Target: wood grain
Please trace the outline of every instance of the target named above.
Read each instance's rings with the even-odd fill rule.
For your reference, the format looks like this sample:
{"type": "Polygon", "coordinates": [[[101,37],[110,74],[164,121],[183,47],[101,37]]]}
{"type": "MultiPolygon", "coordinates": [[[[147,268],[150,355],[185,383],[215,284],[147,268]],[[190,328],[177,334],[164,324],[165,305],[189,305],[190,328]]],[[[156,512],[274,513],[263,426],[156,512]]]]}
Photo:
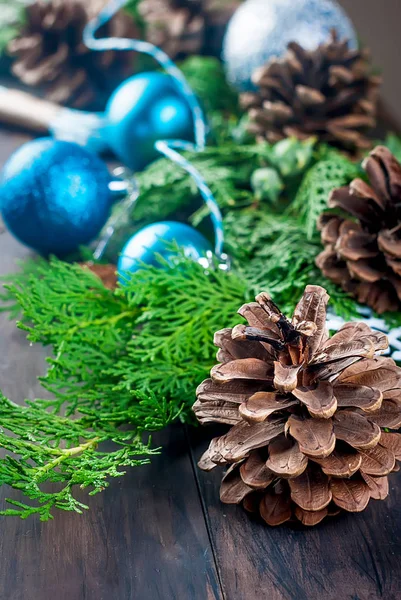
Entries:
{"type": "MultiPolygon", "coordinates": [[[[16,518],[0,518],[0,600],[167,600],[179,598],[183,600],[218,600],[222,597],[183,426],[178,424],[154,436],[154,443],[163,447],[163,453],[153,459],[151,465],[130,470],[121,480],[113,480],[106,491],[90,499],[83,491],[80,497],[91,506],[82,516],[58,511],[53,521],[41,524],[36,517],[23,521],[16,518]]],[[[45,350],[38,345],[30,346],[22,332],[3,313],[0,317],[0,389],[17,403],[42,393],[35,379],[45,369],[45,350]]],[[[8,273],[16,268],[15,260],[30,253],[4,231],[0,235],[0,274],[8,273]]],[[[0,134],[0,163],[25,139],[21,136],[0,134]]],[[[19,498],[18,493],[3,486],[0,490],[0,507],[4,507],[6,497],[19,498]]]]}
{"type": "MultiPolygon", "coordinates": [[[[219,487],[222,471],[217,468],[208,474],[198,470],[197,475],[215,555],[225,598],[232,600],[253,599],[286,600],[370,600],[381,598],[396,600],[401,597],[401,472],[390,476],[390,497],[382,502],[371,501],[364,513],[337,517],[310,529],[298,526],[267,527],[261,520],[249,516],[241,506],[222,505],[219,499],[219,487]]],[[[211,426],[189,431],[194,463],[206,448],[210,437],[218,435],[221,431],[211,426]]]]}

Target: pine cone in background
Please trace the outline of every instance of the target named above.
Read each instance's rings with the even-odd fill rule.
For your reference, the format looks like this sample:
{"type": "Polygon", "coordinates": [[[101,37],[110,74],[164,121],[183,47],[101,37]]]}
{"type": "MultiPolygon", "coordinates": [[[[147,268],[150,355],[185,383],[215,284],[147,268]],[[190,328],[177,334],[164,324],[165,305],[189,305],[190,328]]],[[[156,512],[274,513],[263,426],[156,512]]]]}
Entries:
{"type": "Polygon", "coordinates": [[[161,48],[173,59],[182,59],[189,55],[197,54],[210,55],[220,57],[222,42],[228,21],[238,6],[240,2],[235,0],[141,0],[138,9],[145,23],[146,37],[148,41],[161,48]]]}
{"type": "Polygon", "coordinates": [[[102,264],[87,262],[85,263],[81,263],[82,268],[88,269],[101,280],[103,284],[106,288],[111,290],[115,290],[117,286],[117,269],[116,265],[110,264],[102,264]]]}
{"type": "MultiPolygon", "coordinates": [[[[82,41],[83,30],[88,21],[104,7],[106,0],[41,0],[37,0],[26,8],[26,23],[19,36],[8,45],[9,53],[15,57],[13,72],[24,83],[31,86],[45,86],[47,98],[61,104],[66,103],[78,107],[83,107],[92,103],[109,81],[111,90],[112,86],[133,72],[133,52],[97,52],[89,50],[82,41]]],[[[111,36],[134,37],[139,35],[132,19],[123,12],[119,13],[99,31],[99,36],[111,36]]]]}
{"type": "Polygon", "coordinates": [[[380,146],[373,150],[363,164],[370,181],[370,185],[359,179],[352,180],[351,185],[336,189],[331,193],[328,203],[329,207],[340,209],[341,215],[327,213],[322,215],[318,224],[325,249],[317,258],[316,263],[326,277],[330,279],[357,298],[359,302],[370,305],[377,313],[401,310],[401,165],[387,148],[380,146]]]}
{"type": "Polygon", "coordinates": [[[273,143],[291,135],[301,139],[316,136],[320,141],[328,143],[353,154],[370,147],[371,143],[365,136],[365,132],[376,125],[375,119],[378,90],[380,79],[371,74],[366,50],[349,50],[347,41],[338,40],[336,33],[332,32],[330,40],[313,51],[307,51],[295,42],[289,44],[286,56],[280,60],[273,60],[255,72],[253,80],[260,90],[255,93],[245,93],[240,96],[243,108],[249,111],[251,133],[255,134],[259,140],[266,140],[273,143]]]}
{"type": "Polygon", "coordinates": [[[401,460],[401,434],[384,432],[382,428],[397,429],[401,424],[401,370],[392,359],[376,356],[375,352],[387,348],[388,342],[384,334],[373,331],[364,323],[347,323],[330,339],[326,327],[326,306],[329,298],[323,287],[307,286],[290,322],[264,292],[258,295],[255,303],[246,304],[238,311],[249,323],[220,331],[215,336],[215,344],[220,348],[216,358],[221,362],[211,370],[211,378],[199,385],[194,411],[200,423],[217,422],[233,426],[226,435],[214,439],[198,464],[203,470],[210,470],[219,465],[230,465],[222,481],[220,495],[222,501],[231,504],[243,503],[246,509],[259,512],[268,525],[277,525],[294,518],[306,525],[315,525],[325,517],[343,510],[354,512],[363,511],[371,498],[384,499],[388,493],[388,474],[396,469],[395,460],[401,460]]]}
{"type": "Polygon", "coordinates": [[[202,5],[200,0],[141,0],[138,9],[145,23],[147,41],[161,48],[173,59],[182,58],[190,54],[199,54],[203,43],[205,21],[202,12],[202,5]]]}

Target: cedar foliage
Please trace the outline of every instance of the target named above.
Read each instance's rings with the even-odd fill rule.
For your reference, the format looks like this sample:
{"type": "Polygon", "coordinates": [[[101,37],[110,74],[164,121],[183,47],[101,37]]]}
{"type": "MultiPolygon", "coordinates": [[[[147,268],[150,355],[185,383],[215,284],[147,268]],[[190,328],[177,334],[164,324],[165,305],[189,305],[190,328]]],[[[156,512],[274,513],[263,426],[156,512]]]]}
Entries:
{"type": "Polygon", "coordinates": [[[214,350],[209,341],[220,317],[230,322],[236,305],[247,299],[246,287],[235,274],[227,274],[217,269],[205,273],[201,266],[180,256],[176,268],[163,262],[162,269],[152,267],[143,269],[122,288],[112,291],[106,289],[98,278],[79,266],[54,259],[49,263],[40,261],[22,283],[21,273],[7,286],[6,297],[14,300],[23,314],[17,326],[27,332],[28,340],[51,347],[48,372],[40,379],[44,388],[52,393],[52,399],[38,399],[22,407],[0,396],[1,445],[7,452],[0,460],[0,482],[20,490],[31,503],[10,501],[13,505],[0,513],[24,518],[37,513],[43,521],[51,518],[53,508],[81,512],[86,506],[76,499],[73,486],[89,488],[91,495],[104,489],[109,478],[121,475],[126,467],[145,464],[158,449],[151,448],[148,433],[165,427],[180,415],[184,421],[189,417],[194,387],[207,373],[214,361],[214,350]],[[57,483],[57,489],[43,491],[42,484],[57,483]],[[223,296],[227,300],[218,313],[214,311],[223,296]],[[112,442],[112,449],[102,450],[103,442],[112,442]],[[130,427],[121,431],[121,424],[130,427]]]}

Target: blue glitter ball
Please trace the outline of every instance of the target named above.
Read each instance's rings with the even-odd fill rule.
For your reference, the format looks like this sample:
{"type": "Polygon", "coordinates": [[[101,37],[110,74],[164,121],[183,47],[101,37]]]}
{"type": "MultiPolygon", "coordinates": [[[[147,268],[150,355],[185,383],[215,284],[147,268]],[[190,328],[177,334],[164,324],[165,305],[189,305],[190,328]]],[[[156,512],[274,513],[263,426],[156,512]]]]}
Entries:
{"type": "Polygon", "coordinates": [[[282,57],[286,52],[288,43],[295,41],[308,50],[313,50],[320,44],[326,42],[329,37],[331,29],[335,28],[341,39],[349,39],[349,47],[355,50],[358,46],[357,35],[350,20],[341,7],[334,0],[247,0],[235,12],[229,23],[223,45],[223,56],[228,80],[240,91],[249,91],[254,89],[251,78],[253,72],[274,57],[282,57]]]}
{"type": "Polygon", "coordinates": [[[174,256],[171,250],[166,244],[166,242],[176,242],[184,252],[185,256],[194,260],[198,260],[211,250],[211,246],[207,239],[193,228],[183,223],[166,221],[164,222],[154,223],[143,228],[132,236],[123,249],[118,262],[118,273],[123,281],[125,273],[134,273],[141,268],[140,261],[148,265],[159,266],[155,253],[159,254],[169,261],[174,256]]]}
{"type": "Polygon", "coordinates": [[[22,243],[45,255],[49,254],[64,255],[77,249],[79,245],[90,242],[100,231],[109,217],[111,206],[111,197],[108,186],[110,178],[106,165],[94,154],[74,143],[46,138],[41,138],[24,144],[8,160],[1,175],[0,184],[0,209],[6,226],[22,243]]]}
{"type": "Polygon", "coordinates": [[[193,141],[194,137],[193,118],[187,100],[182,95],[171,77],[162,73],[152,72],[135,75],[124,82],[114,93],[109,100],[106,110],[107,119],[106,134],[110,146],[123,163],[135,172],[140,171],[161,155],[154,147],[156,140],[175,139],[193,141]]]}

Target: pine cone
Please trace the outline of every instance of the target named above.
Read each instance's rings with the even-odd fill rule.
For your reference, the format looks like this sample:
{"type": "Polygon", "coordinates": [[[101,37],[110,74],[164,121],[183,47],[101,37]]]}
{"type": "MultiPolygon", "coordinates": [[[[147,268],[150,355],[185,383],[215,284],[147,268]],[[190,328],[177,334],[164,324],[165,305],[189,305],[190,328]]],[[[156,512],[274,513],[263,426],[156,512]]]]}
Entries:
{"type": "Polygon", "coordinates": [[[328,203],[330,207],[340,209],[342,215],[326,213],[321,216],[318,224],[325,249],[317,258],[316,263],[325,276],[341,286],[361,303],[370,305],[377,313],[401,310],[401,165],[387,148],[380,146],[373,150],[363,164],[370,181],[371,186],[360,179],[353,180],[350,185],[336,189],[331,193],[328,203]]]}
{"type": "MultiPolygon", "coordinates": [[[[26,23],[19,36],[10,42],[8,49],[10,54],[16,58],[13,67],[13,73],[27,85],[36,86],[44,85],[47,98],[58,103],[68,103],[77,107],[82,107],[92,103],[99,93],[110,83],[110,88],[132,72],[133,56],[132,52],[97,52],[89,50],[82,41],[83,30],[89,20],[103,8],[106,0],[90,0],[86,4],[81,0],[37,0],[26,8],[26,23]]],[[[136,37],[138,32],[129,16],[120,12],[98,32],[100,37],[107,36],[136,37]]]]}
{"type": "Polygon", "coordinates": [[[139,5],[139,11],[146,24],[146,37],[149,42],[161,48],[173,59],[182,58],[190,54],[198,54],[203,44],[204,28],[205,24],[200,0],[143,0],[139,5]]]}
{"type": "Polygon", "coordinates": [[[173,59],[182,59],[189,55],[198,54],[220,56],[223,38],[228,21],[240,3],[236,0],[142,0],[138,7],[140,13],[146,24],[146,37],[149,42],[161,48],[173,59]]]}
{"type": "Polygon", "coordinates": [[[366,51],[348,50],[348,41],[339,41],[335,32],[332,32],[330,40],[313,51],[307,51],[295,42],[289,44],[287,53],[282,60],[274,59],[254,73],[253,82],[260,88],[258,93],[245,93],[241,95],[242,106],[249,111],[250,123],[250,132],[256,135],[259,140],[266,140],[273,143],[291,135],[301,139],[315,136],[321,140],[353,154],[372,145],[363,133],[376,125],[375,117],[379,82],[379,78],[371,75],[366,51]]]}
{"type": "Polygon", "coordinates": [[[392,359],[376,356],[376,352],[389,346],[386,335],[373,331],[364,323],[347,323],[330,339],[326,327],[326,307],[329,297],[322,287],[308,285],[290,321],[282,314],[266,293],[258,294],[255,303],[246,304],[238,311],[249,323],[216,332],[215,343],[220,349],[216,357],[221,363],[212,368],[211,377],[199,386],[194,411],[200,423],[216,422],[232,425],[228,433],[213,440],[198,464],[203,470],[211,470],[217,465],[230,465],[222,480],[220,496],[223,503],[243,503],[246,509],[259,512],[268,525],[277,525],[294,518],[306,525],[315,525],[325,517],[343,510],[354,512],[363,511],[371,498],[384,499],[388,493],[388,474],[396,469],[395,460],[401,460],[401,434],[384,432],[382,428],[397,429],[401,424],[401,372],[392,359]]]}
{"type": "Polygon", "coordinates": [[[111,264],[95,264],[91,262],[84,263],[80,263],[81,267],[89,270],[100,279],[105,287],[110,290],[115,290],[117,286],[117,279],[116,266],[111,264]]]}

